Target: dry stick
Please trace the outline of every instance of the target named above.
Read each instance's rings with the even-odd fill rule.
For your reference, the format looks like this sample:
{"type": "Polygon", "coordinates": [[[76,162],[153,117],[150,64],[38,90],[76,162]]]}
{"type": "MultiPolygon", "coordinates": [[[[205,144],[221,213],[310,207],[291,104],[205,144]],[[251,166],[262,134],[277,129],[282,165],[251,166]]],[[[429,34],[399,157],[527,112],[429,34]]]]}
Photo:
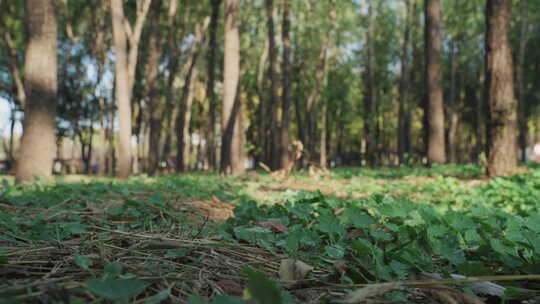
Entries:
{"type": "Polygon", "coordinates": [[[153,240],[157,240],[167,242],[174,242],[184,245],[190,244],[194,246],[208,246],[227,247],[242,248],[246,249],[248,248],[255,251],[263,251],[253,247],[245,246],[233,243],[218,242],[206,240],[183,240],[175,239],[159,236],[147,235],[134,233],[130,233],[117,230],[113,230],[100,227],[96,226],[89,226],[95,229],[109,232],[128,236],[148,239],[153,240]]]}
{"type": "MultiPolygon", "coordinates": [[[[404,286],[436,286],[440,285],[461,284],[482,282],[495,281],[510,281],[533,280],[540,280],[540,275],[503,275],[499,276],[481,276],[472,278],[460,279],[443,279],[439,280],[417,281],[412,281],[394,282],[397,284],[404,286]]],[[[352,288],[373,286],[379,284],[351,284],[353,285],[325,283],[326,285],[334,287],[345,288],[352,288]]]]}

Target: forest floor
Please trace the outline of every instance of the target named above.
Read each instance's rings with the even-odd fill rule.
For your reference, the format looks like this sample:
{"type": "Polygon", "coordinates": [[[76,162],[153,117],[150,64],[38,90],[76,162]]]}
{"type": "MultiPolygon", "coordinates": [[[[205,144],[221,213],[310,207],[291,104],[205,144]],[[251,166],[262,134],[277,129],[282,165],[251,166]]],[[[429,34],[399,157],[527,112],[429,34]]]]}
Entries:
{"type": "Polygon", "coordinates": [[[299,171],[286,178],[277,178],[263,172],[250,172],[245,178],[222,178],[206,172],[156,177],[134,176],[127,181],[79,176],[58,177],[54,183],[16,186],[6,176],[0,197],[0,303],[106,303],[110,302],[159,303],[342,303],[384,302],[393,303],[515,303],[539,301],[540,295],[540,237],[540,167],[532,163],[517,176],[488,180],[477,165],[440,166],[429,169],[404,167],[376,169],[340,168],[318,176],[299,171]]]}

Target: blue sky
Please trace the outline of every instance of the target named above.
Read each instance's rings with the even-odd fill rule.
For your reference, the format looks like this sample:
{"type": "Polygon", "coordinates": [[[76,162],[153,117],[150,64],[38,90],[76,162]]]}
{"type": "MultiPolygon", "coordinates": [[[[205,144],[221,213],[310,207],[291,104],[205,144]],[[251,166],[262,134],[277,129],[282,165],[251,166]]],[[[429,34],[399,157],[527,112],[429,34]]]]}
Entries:
{"type": "MultiPolygon", "coordinates": [[[[0,98],[0,135],[3,137],[8,137],[10,132],[10,118],[11,112],[10,105],[9,101],[1,97],[0,98]]],[[[15,132],[21,134],[22,130],[20,123],[18,123],[15,128],[15,132]]]]}

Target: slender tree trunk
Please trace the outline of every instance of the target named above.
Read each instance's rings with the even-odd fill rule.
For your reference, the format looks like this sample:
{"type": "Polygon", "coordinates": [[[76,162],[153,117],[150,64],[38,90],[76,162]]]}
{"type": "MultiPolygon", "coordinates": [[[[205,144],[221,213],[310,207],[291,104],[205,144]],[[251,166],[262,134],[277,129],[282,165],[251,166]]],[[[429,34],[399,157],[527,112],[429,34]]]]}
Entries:
{"type": "Polygon", "coordinates": [[[485,133],[484,128],[485,124],[484,123],[483,108],[482,99],[478,98],[477,87],[477,83],[471,83],[464,86],[465,95],[465,102],[473,107],[474,107],[474,120],[473,124],[474,130],[474,136],[475,140],[470,143],[474,143],[473,152],[471,158],[473,162],[478,162],[484,147],[483,139],[485,133]]]}
{"type": "Polygon", "coordinates": [[[257,87],[256,89],[260,104],[257,110],[256,118],[257,124],[257,145],[260,151],[259,158],[261,158],[265,164],[270,164],[271,160],[270,138],[270,125],[266,115],[269,111],[269,103],[265,89],[265,80],[264,73],[268,59],[268,41],[265,39],[265,46],[258,62],[257,83],[257,87]]]}
{"type": "Polygon", "coordinates": [[[116,94],[119,117],[119,144],[118,167],[118,177],[125,179],[131,174],[132,159],[131,140],[132,133],[131,122],[132,109],[131,108],[131,97],[135,79],[135,74],[138,52],[138,46],[143,25],[145,19],[150,6],[151,0],[146,0],[137,2],[137,15],[134,28],[132,30],[129,22],[124,15],[123,0],[111,0],[111,13],[113,29],[113,36],[116,60],[115,68],[116,86],[116,94]]]}
{"type": "Polygon", "coordinates": [[[204,35],[211,19],[208,17],[204,19],[203,23],[198,25],[196,29],[195,38],[191,50],[190,58],[187,64],[187,73],[182,91],[182,95],[177,120],[177,149],[176,168],[177,172],[183,171],[187,170],[187,162],[190,147],[189,128],[191,117],[191,109],[193,97],[193,79],[196,78],[196,66],[199,56],[201,48],[205,40],[204,35]]]}
{"type": "Polygon", "coordinates": [[[295,115],[297,127],[298,137],[304,146],[307,144],[307,115],[301,115],[306,112],[300,100],[303,98],[303,89],[301,85],[302,73],[304,69],[304,62],[301,57],[300,47],[298,43],[298,39],[296,39],[293,50],[295,55],[292,56],[293,64],[292,63],[293,70],[292,72],[294,76],[292,82],[296,84],[293,96],[294,105],[295,109],[295,115]]]}
{"type": "Polygon", "coordinates": [[[289,132],[291,115],[290,110],[291,100],[290,102],[291,74],[292,72],[290,56],[291,52],[290,27],[290,0],[283,0],[282,25],[283,58],[282,61],[282,84],[283,88],[282,95],[282,122],[280,132],[280,164],[281,168],[288,168],[289,162],[289,132]]]}
{"type": "Polygon", "coordinates": [[[328,109],[327,101],[326,101],[322,103],[321,108],[321,123],[320,146],[319,165],[322,169],[327,167],[328,159],[328,153],[327,149],[328,139],[328,118],[327,120],[328,113],[327,109],[328,109]]]}
{"type": "Polygon", "coordinates": [[[520,158],[523,162],[527,161],[528,136],[529,138],[528,129],[527,108],[525,98],[525,92],[524,69],[526,50],[532,28],[532,26],[529,22],[528,12],[525,5],[522,4],[524,9],[522,13],[522,17],[520,29],[519,49],[517,53],[516,78],[517,90],[518,112],[519,138],[519,144],[521,153],[520,158]]]}
{"type": "Polygon", "coordinates": [[[409,69],[410,29],[410,25],[413,21],[413,11],[411,7],[410,0],[405,0],[406,11],[405,25],[403,43],[401,53],[401,75],[399,89],[399,99],[398,122],[398,130],[397,134],[398,140],[398,156],[399,164],[403,164],[407,162],[405,155],[407,151],[406,150],[407,141],[409,140],[408,128],[407,128],[409,108],[410,107],[409,103],[410,75],[409,69]]]}
{"type": "Polygon", "coordinates": [[[446,162],[445,150],[444,127],[444,107],[441,80],[441,67],[440,63],[441,45],[441,0],[426,0],[425,7],[425,18],[426,28],[425,33],[427,66],[426,67],[426,82],[429,129],[428,147],[427,154],[429,164],[442,163],[446,162]]]}
{"type": "Polygon", "coordinates": [[[367,62],[366,73],[367,91],[364,104],[364,132],[366,143],[366,154],[365,158],[369,166],[374,166],[376,162],[376,154],[377,138],[376,131],[377,113],[376,109],[377,103],[377,90],[375,78],[374,37],[375,39],[375,16],[373,11],[374,1],[370,0],[368,11],[368,26],[366,40],[366,52],[367,62]]]}
{"type": "Polygon", "coordinates": [[[9,67],[10,73],[15,85],[16,91],[16,101],[20,106],[24,110],[26,106],[26,96],[25,89],[20,69],[21,64],[20,63],[16,51],[15,46],[10,33],[7,28],[4,28],[3,39],[6,46],[7,46],[9,67]]]}
{"type": "Polygon", "coordinates": [[[191,138],[189,130],[190,130],[192,112],[193,96],[193,89],[194,83],[193,79],[196,79],[197,75],[197,70],[194,64],[193,65],[188,73],[189,74],[186,78],[186,82],[184,85],[184,91],[182,97],[181,106],[177,120],[177,151],[176,168],[177,172],[189,171],[189,158],[191,146],[191,138]]]}
{"type": "Polygon", "coordinates": [[[127,46],[126,39],[127,39],[124,27],[124,18],[123,5],[121,0],[111,0],[111,8],[115,54],[116,58],[115,64],[116,90],[116,94],[120,125],[119,132],[119,145],[118,176],[121,178],[127,178],[131,172],[131,134],[131,108],[129,88],[128,83],[127,46]]]}
{"type": "Polygon", "coordinates": [[[457,80],[458,64],[458,54],[456,44],[456,38],[454,37],[451,43],[450,48],[450,88],[448,104],[448,110],[449,122],[448,120],[447,147],[448,159],[450,163],[456,163],[457,159],[457,154],[456,147],[458,144],[456,137],[459,119],[457,107],[458,100],[457,99],[461,88],[457,85],[458,79],[457,80]]]}
{"type": "Polygon", "coordinates": [[[240,38],[238,26],[239,0],[225,0],[225,36],[224,59],[224,69],[222,117],[222,142],[221,165],[220,171],[224,174],[236,176],[243,174],[245,171],[244,163],[241,163],[243,151],[242,140],[243,135],[240,129],[241,125],[239,121],[241,114],[241,100],[238,95],[240,72],[240,38]]]}
{"type": "Polygon", "coordinates": [[[163,116],[163,108],[160,104],[161,100],[159,84],[159,68],[162,43],[160,22],[161,0],[154,0],[151,6],[150,31],[149,46],[147,68],[147,77],[149,96],[148,106],[149,116],[149,147],[150,149],[148,157],[148,173],[151,175],[155,174],[158,168],[160,159],[160,149],[161,127],[163,116]]]}
{"type": "Polygon", "coordinates": [[[269,60],[269,67],[268,71],[270,82],[270,93],[268,102],[271,107],[270,140],[270,165],[273,170],[279,169],[281,163],[279,157],[279,126],[278,107],[279,109],[278,100],[278,87],[277,56],[278,54],[276,46],[274,24],[274,17],[275,13],[274,4],[274,0],[265,0],[266,12],[267,20],[269,60]]]}
{"type": "Polygon", "coordinates": [[[208,82],[206,95],[207,95],[209,102],[209,120],[207,145],[208,164],[210,170],[215,170],[217,166],[216,140],[217,102],[215,91],[216,65],[216,53],[218,49],[217,40],[217,33],[219,22],[220,7],[222,0],[210,0],[211,2],[212,9],[209,32],[209,47],[207,56],[208,82]]]}
{"type": "Polygon", "coordinates": [[[14,164],[14,159],[15,161],[14,154],[15,149],[14,144],[14,132],[16,120],[15,113],[16,113],[14,108],[11,109],[10,125],[9,142],[8,159],[10,162],[10,169],[14,164]]]}
{"type": "Polygon", "coordinates": [[[317,134],[317,119],[319,103],[325,80],[328,68],[328,53],[331,42],[331,35],[335,26],[337,15],[334,1],[330,1],[330,5],[329,20],[330,24],[322,39],[321,47],[319,52],[317,69],[315,73],[315,83],[307,99],[306,108],[307,111],[306,116],[306,125],[307,129],[305,134],[307,143],[307,152],[309,153],[310,161],[317,161],[314,157],[316,152],[317,134]]]}
{"type": "Polygon", "coordinates": [[[116,164],[115,152],[116,150],[115,144],[114,127],[115,108],[114,101],[117,99],[115,98],[116,92],[116,81],[114,81],[114,87],[113,94],[114,94],[109,106],[107,113],[108,117],[108,126],[107,130],[108,134],[107,138],[108,140],[108,148],[107,175],[114,176],[116,164]]]}
{"type": "Polygon", "coordinates": [[[486,6],[486,83],[487,87],[486,100],[489,105],[490,125],[490,147],[488,165],[488,173],[490,177],[510,174],[517,166],[517,142],[516,138],[517,116],[517,104],[514,94],[512,57],[509,36],[512,0],[488,0],[486,6]]]}
{"type": "Polygon", "coordinates": [[[25,60],[25,82],[27,101],[27,106],[25,110],[24,129],[19,159],[16,172],[16,182],[30,182],[37,178],[51,178],[56,145],[55,126],[57,83],[57,24],[53,0],[26,0],[27,19],[26,21],[28,36],[29,34],[25,60]]]}

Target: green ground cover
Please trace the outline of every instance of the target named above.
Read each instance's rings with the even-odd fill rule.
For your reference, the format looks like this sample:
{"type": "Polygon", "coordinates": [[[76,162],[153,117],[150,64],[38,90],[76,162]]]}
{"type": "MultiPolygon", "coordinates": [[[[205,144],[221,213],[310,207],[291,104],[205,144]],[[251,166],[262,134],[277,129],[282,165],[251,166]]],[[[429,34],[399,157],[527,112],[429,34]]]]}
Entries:
{"type": "Polygon", "coordinates": [[[275,180],[268,174],[252,173],[246,178],[224,178],[202,173],[157,177],[137,176],[125,182],[109,179],[69,181],[59,179],[56,183],[15,186],[6,180],[3,184],[0,204],[0,299],[7,302],[56,303],[87,303],[128,302],[141,303],[178,302],[201,303],[306,303],[347,301],[347,293],[361,287],[388,282],[398,282],[386,291],[373,294],[376,298],[393,303],[429,303],[440,293],[463,297],[467,295],[496,303],[540,299],[540,284],[535,279],[540,270],[540,168],[530,164],[528,171],[510,178],[484,179],[480,166],[440,166],[433,168],[393,168],[374,170],[351,168],[333,170],[329,175],[313,178],[302,172],[283,180],[275,180]],[[457,274],[472,277],[487,276],[504,289],[504,296],[490,297],[477,291],[472,284],[455,281],[445,285],[413,284],[427,274],[436,274],[444,278],[457,274]],[[282,280],[284,259],[298,259],[314,269],[293,284],[282,280]],[[234,205],[234,216],[224,221],[214,220],[211,215],[228,215],[234,205]]]}

